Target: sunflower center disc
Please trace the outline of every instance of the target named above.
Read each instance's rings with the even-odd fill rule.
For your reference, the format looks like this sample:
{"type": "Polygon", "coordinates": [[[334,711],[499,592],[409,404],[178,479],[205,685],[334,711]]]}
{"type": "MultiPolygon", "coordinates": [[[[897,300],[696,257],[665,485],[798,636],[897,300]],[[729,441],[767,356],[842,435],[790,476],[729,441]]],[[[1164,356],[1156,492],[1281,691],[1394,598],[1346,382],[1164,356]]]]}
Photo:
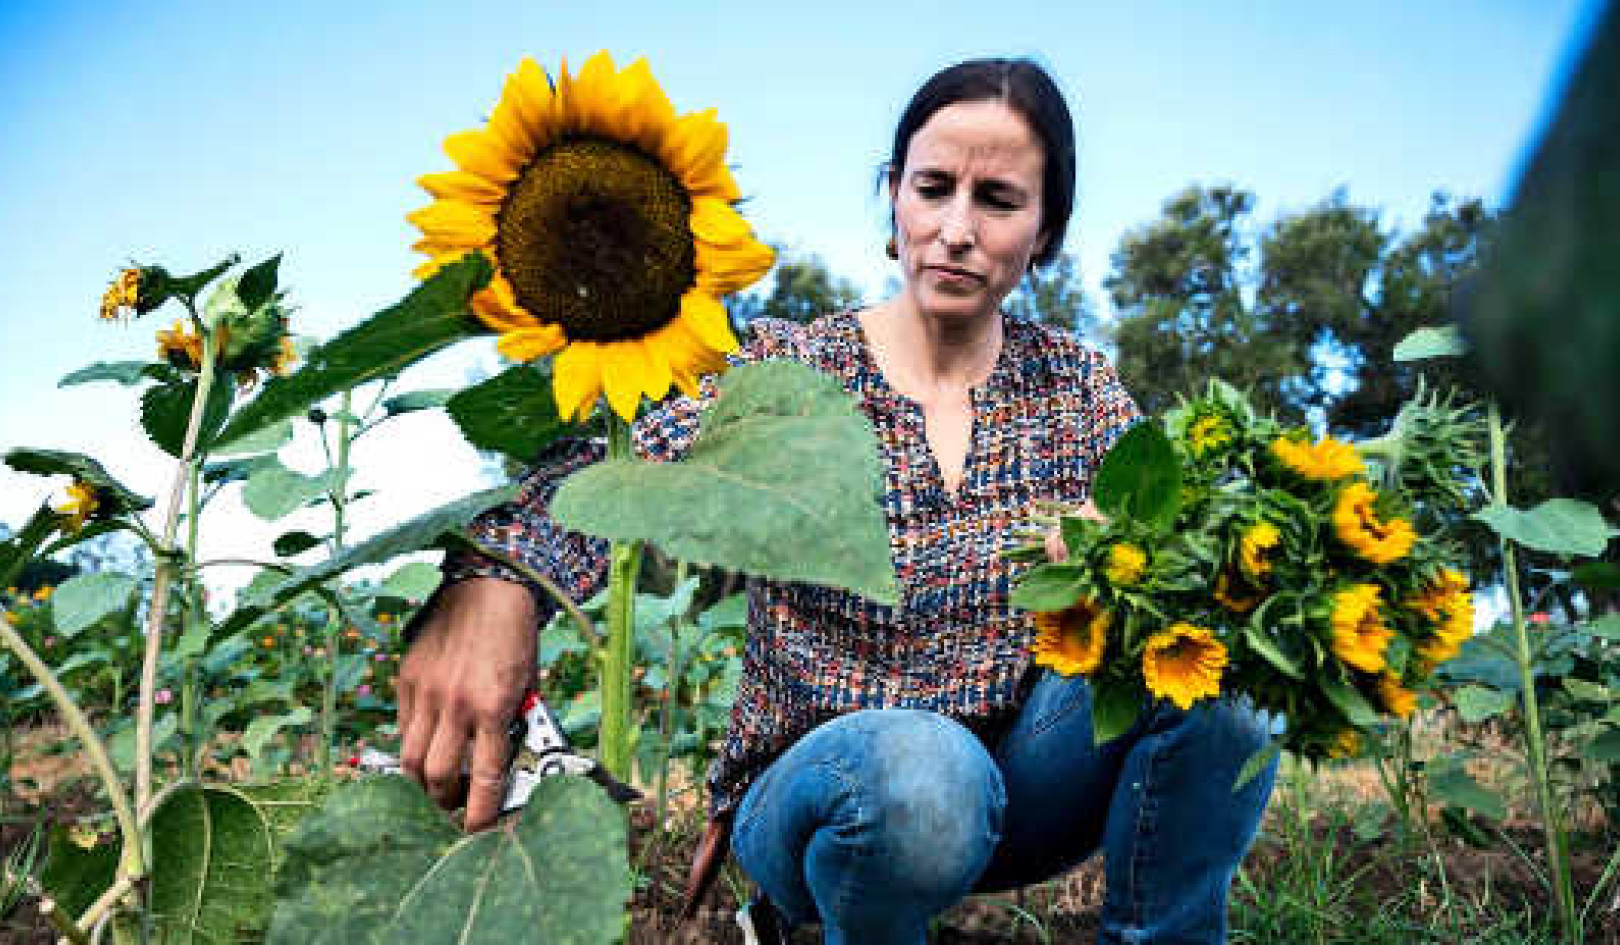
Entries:
{"type": "Polygon", "coordinates": [[[539,153],[514,182],[497,216],[496,254],[521,306],[543,322],[560,324],[571,340],[606,342],[641,337],[669,323],[678,315],[681,297],[695,278],[695,251],[689,223],[692,204],[672,172],[638,151],[614,142],[585,138],[564,141],[539,153]]]}

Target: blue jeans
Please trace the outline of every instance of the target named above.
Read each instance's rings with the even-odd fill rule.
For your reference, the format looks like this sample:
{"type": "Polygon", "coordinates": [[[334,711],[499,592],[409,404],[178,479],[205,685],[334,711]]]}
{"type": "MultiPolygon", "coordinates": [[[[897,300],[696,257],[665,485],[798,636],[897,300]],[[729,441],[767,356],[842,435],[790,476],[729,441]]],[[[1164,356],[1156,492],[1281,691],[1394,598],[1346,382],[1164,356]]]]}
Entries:
{"type": "Polygon", "coordinates": [[[770,765],[748,790],[737,812],[731,846],[742,867],[791,924],[821,921],[828,945],[921,945],[932,918],[970,893],[1011,889],[1060,875],[1100,848],[1105,854],[1106,891],[1099,941],[1107,943],[1208,943],[1224,941],[1229,881],[1254,837],[1274,781],[1275,761],[1238,792],[1232,789],[1243,763],[1279,728],[1269,717],[1233,700],[1205,701],[1184,712],[1161,700],[1145,710],[1129,732],[1098,747],[1093,744],[1089,689],[1084,680],[1043,672],[1016,720],[990,748],[959,723],[933,712],[906,709],[865,710],[836,718],[809,732],[770,765]]]}

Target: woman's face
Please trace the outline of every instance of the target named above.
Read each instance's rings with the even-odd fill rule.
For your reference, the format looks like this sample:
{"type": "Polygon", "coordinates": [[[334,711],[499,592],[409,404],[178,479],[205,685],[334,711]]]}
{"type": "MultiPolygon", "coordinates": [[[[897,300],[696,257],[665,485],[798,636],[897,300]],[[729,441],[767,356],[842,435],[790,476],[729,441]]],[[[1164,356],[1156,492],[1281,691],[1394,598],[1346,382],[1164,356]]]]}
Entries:
{"type": "Polygon", "coordinates": [[[940,109],[915,132],[908,145],[904,165],[890,183],[898,251],[907,289],[923,314],[951,318],[982,316],[995,311],[1029,268],[1030,260],[1044,245],[1041,216],[1044,152],[1039,140],[1022,116],[1000,101],[959,102],[940,109]]]}

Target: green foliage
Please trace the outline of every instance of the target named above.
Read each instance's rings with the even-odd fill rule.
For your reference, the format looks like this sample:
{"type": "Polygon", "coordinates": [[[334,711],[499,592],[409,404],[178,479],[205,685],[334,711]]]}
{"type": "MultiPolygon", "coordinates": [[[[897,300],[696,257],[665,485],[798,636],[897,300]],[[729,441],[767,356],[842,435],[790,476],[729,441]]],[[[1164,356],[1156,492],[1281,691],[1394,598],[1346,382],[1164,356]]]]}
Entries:
{"type": "Polygon", "coordinates": [[[53,616],[56,629],[65,636],[71,637],[104,618],[125,608],[136,587],[135,579],[125,574],[103,572],[76,576],[57,587],[52,597],[53,616]]]}
{"type": "Polygon", "coordinates": [[[4,460],[16,471],[38,475],[67,475],[95,487],[99,501],[105,502],[109,512],[141,511],[152,507],[152,501],[133,492],[108,473],[97,460],[80,453],[39,449],[16,448],[7,452],[4,460]]]}
{"type": "Polygon", "coordinates": [[[561,436],[578,431],[578,425],[563,420],[558,414],[549,372],[524,363],[509,368],[496,376],[456,394],[447,401],[446,409],[468,441],[477,449],[495,451],[522,462],[531,462],[544,447],[561,436]]]}
{"type": "Polygon", "coordinates": [[[60,388],[97,381],[114,381],[124,386],[133,386],[149,379],[167,383],[181,378],[178,370],[168,365],[141,361],[124,361],[120,362],[98,362],[70,373],[57,382],[60,388]]]}
{"type": "Polygon", "coordinates": [[[287,419],[268,425],[237,440],[211,443],[210,454],[217,456],[240,456],[264,454],[272,454],[291,441],[293,435],[292,424],[287,419]]]}
{"type": "Polygon", "coordinates": [[[115,838],[109,843],[105,837],[97,841],[91,833],[92,846],[85,847],[76,842],[70,825],[59,823],[50,828],[47,845],[47,858],[39,878],[41,885],[67,914],[78,917],[114,882],[118,860],[118,844],[115,838]]]}
{"type": "Polygon", "coordinates": [[[1067,331],[1083,337],[1092,334],[1097,326],[1097,318],[1086,295],[1077,257],[1063,252],[1046,268],[1033,270],[1027,275],[1017,291],[1006,301],[1005,310],[1013,317],[1067,331]]]}
{"type": "Polygon", "coordinates": [[[757,316],[806,323],[824,315],[856,308],[861,305],[861,292],[852,282],[832,274],[818,256],[796,253],[780,245],[775,245],[777,260],[772,272],[772,289],[762,302],[756,294],[732,297],[729,301],[735,321],[745,324],[757,316]]]}
{"type": "Polygon", "coordinates": [[[1428,327],[1417,329],[1400,341],[1393,350],[1392,359],[1397,362],[1414,361],[1460,356],[1466,352],[1466,346],[1454,325],[1441,327],[1428,327]]]}
{"type": "Polygon", "coordinates": [[[259,464],[247,481],[242,494],[244,505],[257,516],[268,521],[273,521],[311,504],[332,491],[343,488],[341,471],[328,470],[312,475],[305,475],[289,469],[272,458],[259,464]]]}
{"type": "Polygon", "coordinates": [[[311,352],[307,361],[294,375],[269,379],[260,395],[237,412],[219,435],[221,441],[235,440],[303,410],[334,394],[372,380],[395,376],[408,366],[449,345],[486,330],[466,313],[466,299],[486,284],[492,271],[488,260],[476,252],[440,270],[401,301],[311,352]]]}
{"type": "Polygon", "coordinates": [[[277,904],[269,936],[271,945],[413,941],[490,941],[568,943],[611,943],[623,936],[630,885],[623,814],[593,782],[564,776],[542,780],[520,819],[468,837],[454,827],[418,787],[398,777],[373,778],[335,790],[321,811],[306,818],[288,841],[288,856],[277,880],[277,904]]]}
{"type": "MultiPolygon", "coordinates": [[[[183,448],[191,410],[196,396],[198,381],[193,378],[155,385],[147,389],[142,397],[141,422],[150,439],[161,449],[172,456],[179,457],[183,448]]],[[[195,448],[200,451],[206,450],[229,414],[234,392],[229,376],[215,377],[209,389],[206,407],[198,432],[195,448]]]]}
{"type": "Polygon", "coordinates": [[[1119,437],[1097,470],[1094,486],[1094,499],[1104,514],[1131,518],[1157,528],[1166,528],[1173,521],[1179,508],[1182,486],[1181,463],[1161,425],[1155,422],[1143,422],[1136,425],[1119,437]]]}
{"type": "Polygon", "coordinates": [[[876,444],[868,423],[836,381],[796,362],[773,361],[736,367],[722,379],[720,396],[705,410],[698,438],[684,460],[667,464],[615,459],[585,468],[566,479],[551,504],[554,518],[569,529],[618,540],[649,540],[679,560],[718,565],[756,575],[845,587],[881,603],[894,603],[899,595],[888,550],[888,530],[877,498],[882,481],[876,444]]]}
{"type": "Polygon", "coordinates": [[[1589,503],[1560,498],[1548,500],[1527,511],[1501,505],[1492,505],[1475,513],[1474,517],[1486,524],[1503,537],[1531,549],[1557,555],[1594,557],[1603,554],[1608,542],[1617,532],[1605,522],[1600,511],[1589,503]]]}
{"type": "Polygon", "coordinates": [[[457,392],[455,389],[432,389],[408,392],[391,397],[384,401],[382,406],[387,416],[395,416],[417,411],[444,407],[457,392]]]}
{"type": "Polygon", "coordinates": [[[269,864],[274,860],[271,828],[262,813],[248,798],[231,788],[187,786],[168,794],[155,813],[150,826],[153,860],[149,903],[168,944],[233,943],[266,927],[271,899],[269,864]]]}

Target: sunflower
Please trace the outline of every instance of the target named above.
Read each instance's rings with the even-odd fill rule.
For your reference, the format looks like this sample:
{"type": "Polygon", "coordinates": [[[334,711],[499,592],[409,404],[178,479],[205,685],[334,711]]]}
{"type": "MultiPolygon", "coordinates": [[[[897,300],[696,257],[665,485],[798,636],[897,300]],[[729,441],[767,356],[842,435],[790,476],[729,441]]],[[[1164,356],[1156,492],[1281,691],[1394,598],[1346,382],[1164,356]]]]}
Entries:
{"type": "Polygon", "coordinates": [[[1281,437],[1271,443],[1271,452],[1286,468],[1307,479],[1322,481],[1333,481],[1364,472],[1365,468],[1354,446],[1328,436],[1313,444],[1297,438],[1281,437]]]}
{"type": "Polygon", "coordinates": [[[93,485],[77,479],[67,487],[68,497],[64,504],[55,509],[59,513],[68,516],[68,520],[63,526],[64,532],[77,533],[101,505],[97,491],[93,485]]]}
{"type": "Polygon", "coordinates": [[[719,296],[744,288],[769,270],[774,258],[732,206],[741,195],[724,161],[728,133],[710,110],[677,116],[642,59],[617,73],[609,55],[602,51],[571,78],[565,62],[554,86],[533,60],[522,60],[484,128],[448,137],[444,147],[459,169],[419,179],[436,202],[408,216],[425,236],[413,246],[431,258],[415,272],[422,278],[469,251],[484,251],[496,266],[490,284],[470,301],[474,316],[501,336],[497,347],[507,357],[524,361],[555,354],[554,389],[562,417],[584,417],[602,392],[617,415],[632,420],[643,395],[657,401],[674,385],[695,396],[699,375],[725,369],[724,355],[738,346],[719,296]]]}
{"type": "Polygon", "coordinates": [[[1084,599],[1062,611],[1036,614],[1037,637],[1031,648],[1036,665],[1047,667],[1065,676],[1093,673],[1101,663],[1112,618],[1110,613],[1097,607],[1093,602],[1084,599]]]}
{"type": "Polygon", "coordinates": [[[1225,569],[1217,576],[1213,597],[1221,606],[1232,612],[1242,614],[1251,611],[1264,595],[1260,590],[1250,587],[1241,576],[1234,575],[1230,569],[1225,569]]]}
{"type": "Polygon", "coordinates": [[[1137,583],[1145,569],[1147,557],[1140,547],[1124,541],[1110,547],[1104,573],[1110,584],[1117,587],[1128,587],[1137,583]]]}
{"type": "Polygon", "coordinates": [[[1270,573],[1271,564],[1268,558],[1269,554],[1280,543],[1280,530],[1270,522],[1261,521],[1244,530],[1240,538],[1239,547],[1240,562],[1244,574],[1252,580],[1258,581],[1270,573]]]}
{"type": "Polygon", "coordinates": [[[158,346],[158,357],[177,368],[193,371],[199,370],[203,359],[203,339],[201,335],[193,332],[189,323],[185,318],[176,319],[171,329],[160,329],[156,335],[158,346]]]}
{"type": "Polygon", "coordinates": [[[1362,558],[1376,565],[1383,565],[1399,559],[1409,553],[1416,539],[1415,531],[1409,522],[1399,517],[1380,519],[1375,506],[1378,495],[1366,482],[1356,481],[1347,485],[1336,500],[1332,516],[1333,529],[1340,541],[1362,558]]]}
{"type": "Polygon", "coordinates": [[[173,290],[172,280],[163,268],[156,266],[143,267],[133,267],[122,269],[102,296],[99,312],[101,319],[109,321],[118,320],[127,315],[140,316],[152,311],[169,298],[173,290]]]}
{"type": "Polygon", "coordinates": [[[1342,662],[1364,672],[1375,673],[1385,669],[1384,655],[1394,632],[1385,622],[1380,607],[1381,589],[1376,585],[1363,583],[1351,585],[1332,594],[1330,622],[1333,637],[1332,650],[1342,662]]]}
{"type": "Polygon", "coordinates": [[[1207,415],[1193,422],[1187,431],[1188,448],[1195,458],[1201,458],[1207,453],[1217,450],[1233,442],[1233,432],[1229,423],[1222,417],[1214,415],[1207,415]]]}
{"type": "Polygon", "coordinates": [[[1416,652],[1429,669],[1460,654],[1462,644],[1473,634],[1473,604],[1466,577],[1454,569],[1443,567],[1433,582],[1416,595],[1402,602],[1406,608],[1424,617],[1434,635],[1418,644],[1416,652]]]}
{"type": "Polygon", "coordinates": [[[1379,699],[1385,711],[1399,718],[1407,718],[1416,707],[1416,699],[1414,693],[1402,685],[1401,678],[1396,674],[1386,671],[1381,673],[1376,682],[1376,687],[1379,699]]]}
{"type": "Polygon", "coordinates": [[[1210,629],[1183,622],[1177,622],[1149,638],[1143,656],[1143,675],[1148,689],[1154,696],[1168,698],[1181,709],[1189,709],[1198,698],[1218,696],[1220,690],[1220,678],[1228,659],[1226,647],[1214,638],[1210,629]]]}
{"type": "Polygon", "coordinates": [[[1360,734],[1354,728],[1347,728],[1339,731],[1332,736],[1326,748],[1326,754],[1329,759],[1345,759],[1357,757],[1362,753],[1362,746],[1360,734]]]}

